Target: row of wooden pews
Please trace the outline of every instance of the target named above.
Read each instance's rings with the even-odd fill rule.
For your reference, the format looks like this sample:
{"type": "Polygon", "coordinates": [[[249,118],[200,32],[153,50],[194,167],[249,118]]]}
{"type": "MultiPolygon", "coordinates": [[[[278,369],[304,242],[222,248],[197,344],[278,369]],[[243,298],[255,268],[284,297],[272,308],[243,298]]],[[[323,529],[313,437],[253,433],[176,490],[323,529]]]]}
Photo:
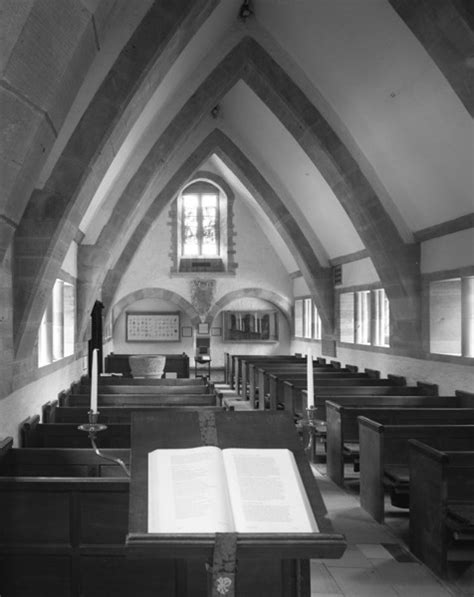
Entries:
{"type": "Polygon", "coordinates": [[[35,414],[21,424],[20,447],[15,448],[10,437],[0,442],[0,595],[10,597],[68,597],[139,596],[208,597],[208,576],[203,562],[190,558],[180,545],[181,538],[170,539],[180,555],[166,554],[165,559],[145,556],[134,559],[125,546],[132,520],[138,517],[128,508],[139,490],[144,491],[138,480],[146,466],[140,469],[136,446],[142,442],[142,422],[147,423],[149,433],[158,417],[160,431],[154,440],[161,448],[177,443],[180,447],[194,446],[201,439],[209,417],[215,422],[218,418],[223,429],[220,440],[225,445],[233,446],[241,441],[252,447],[283,447],[293,450],[311,501],[311,506],[318,516],[318,545],[308,545],[289,536],[276,539],[271,557],[259,555],[260,538],[246,537],[244,542],[252,556],[238,561],[239,593],[255,597],[270,597],[284,593],[290,597],[309,597],[309,557],[341,557],[345,547],[344,537],[333,532],[306,458],[293,431],[292,419],[284,413],[268,413],[268,421],[248,413],[227,412],[213,386],[202,380],[152,380],[148,383],[100,377],[98,396],[99,422],[107,423],[107,429],[99,433],[98,442],[104,460],[92,448],[88,437],[77,425],[87,422],[90,394],[89,380],[83,379],[43,407],[42,418],[35,414]],[[109,459],[119,459],[136,470],[132,483],[119,463],[109,459]],[[234,414],[248,419],[234,426],[232,418],[234,414]],[[138,412],[132,429],[131,412],[138,412]],[[169,417],[171,411],[176,411],[176,417],[169,417]],[[305,555],[311,547],[313,555],[305,555]]]}
{"type": "Polygon", "coordinates": [[[130,480],[121,466],[109,458],[119,459],[130,467],[131,411],[163,412],[167,409],[198,409],[222,411],[221,400],[213,385],[202,379],[133,379],[111,376],[100,377],[98,395],[99,421],[108,427],[98,437],[97,442],[105,459],[95,453],[86,432],[78,430],[78,425],[87,422],[90,398],[90,382],[85,377],[60,394],[57,400],[44,404],[41,422],[38,414],[30,417],[20,425],[20,447],[14,449],[11,437],[0,441],[0,595],[11,597],[97,597],[107,594],[125,597],[134,596],[178,595],[183,564],[174,559],[160,561],[132,560],[126,557],[125,542],[128,531],[130,480]]]}
{"type": "MultiPolygon", "coordinates": [[[[408,386],[404,377],[390,375],[381,380],[379,372],[369,369],[361,373],[355,367],[317,358],[313,364],[314,403],[312,428],[325,442],[325,452],[328,476],[341,487],[344,483],[345,464],[352,464],[355,473],[359,472],[361,506],[379,522],[385,521],[385,498],[389,495],[392,505],[410,510],[411,550],[440,576],[446,575],[452,562],[474,562],[474,394],[458,391],[449,396],[439,396],[437,385],[419,382],[414,386],[408,386]]],[[[248,355],[234,355],[229,359],[229,378],[253,409],[290,410],[296,422],[307,419],[307,359],[290,356],[267,357],[248,355]]]]}
{"type": "MultiPolygon", "coordinates": [[[[216,391],[215,386],[204,378],[190,379],[154,379],[146,380],[142,379],[132,380],[128,378],[105,377],[100,380],[98,388],[98,403],[101,422],[107,425],[125,424],[129,426],[132,412],[138,410],[146,411],[151,409],[188,408],[210,409],[222,406],[222,394],[216,391]]],[[[87,421],[90,399],[90,382],[84,378],[78,383],[72,384],[71,388],[60,393],[57,400],[46,403],[42,410],[42,425],[50,425],[58,423],[69,424],[79,424],[87,421]]],[[[33,435],[41,433],[37,416],[27,421],[22,430],[25,442],[30,442],[33,435]]],[[[125,441],[129,442],[129,430],[122,432],[128,437],[125,441]]],[[[115,435],[115,428],[110,428],[110,436],[115,435]]],[[[102,440],[109,441],[109,437],[105,434],[102,440]]],[[[50,431],[45,427],[45,431],[50,431]]]]}

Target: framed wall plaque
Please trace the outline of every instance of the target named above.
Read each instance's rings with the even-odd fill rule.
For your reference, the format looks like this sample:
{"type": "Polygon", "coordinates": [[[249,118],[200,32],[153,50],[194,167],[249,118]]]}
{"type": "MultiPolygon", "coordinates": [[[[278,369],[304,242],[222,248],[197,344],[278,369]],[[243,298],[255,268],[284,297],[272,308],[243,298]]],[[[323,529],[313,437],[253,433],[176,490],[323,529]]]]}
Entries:
{"type": "Polygon", "coordinates": [[[180,341],[180,312],[128,312],[126,315],[126,342],[157,342],[180,341]]]}

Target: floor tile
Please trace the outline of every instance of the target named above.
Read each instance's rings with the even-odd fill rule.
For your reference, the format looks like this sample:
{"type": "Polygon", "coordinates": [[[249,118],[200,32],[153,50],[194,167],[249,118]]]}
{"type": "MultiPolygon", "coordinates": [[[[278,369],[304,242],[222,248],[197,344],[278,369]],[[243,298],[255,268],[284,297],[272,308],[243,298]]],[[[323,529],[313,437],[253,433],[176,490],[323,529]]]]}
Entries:
{"type": "Polygon", "coordinates": [[[334,595],[341,594],[340,589],[325,565],[314,560],[310,561],[311,585],[311,590],[312,594],[330,594],[334,595]]]}
{"type": "Polygon", "coordinates": [[[372,564],[368,558],[358,549],[356,545],[352,545],[348,544],[346,549],[342,557],[338,559],[324,559],[314,560],[317,562],[321,562],[325,564],[329,567],[343,567],[366,568],[372,567],[372,564]]]}
{"type": "Polygon", "coordinates": [[[373,567],[367,568],[342,568],[328,566],[330,572],[346,597],[398,597],[399,594],[394,589],[373,567]]]}
{"type": "Polygon", "coordinates": [[[370,560],[373,559],[393,559],[392,554],[380,544],[357,544],[357,548],[364,554],[364,556],[370,560]]]}

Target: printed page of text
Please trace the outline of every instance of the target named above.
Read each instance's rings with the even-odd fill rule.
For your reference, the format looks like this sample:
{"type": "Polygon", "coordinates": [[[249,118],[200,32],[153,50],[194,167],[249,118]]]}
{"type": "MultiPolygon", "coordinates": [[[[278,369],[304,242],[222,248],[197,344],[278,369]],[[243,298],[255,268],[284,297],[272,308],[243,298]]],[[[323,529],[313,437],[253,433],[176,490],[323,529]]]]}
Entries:
{"type": "Polygon", "coordinates": [[[314,517],[292,452],[286,449],[229,449],[223,450],[223,455],[234,519],[237,532],[254,533],[299,533],[318,532],[318,527],[314,517]]]}
{"type": "Polygon", "coordinates": [[[205,446],[189,449],[171,449],[155,450],[149,454],[148,509],[148,533],[200,533],[229,532],[235,530],[226,487],[226,476],[224,471],[221,451],[218,447],[205,446]]]}

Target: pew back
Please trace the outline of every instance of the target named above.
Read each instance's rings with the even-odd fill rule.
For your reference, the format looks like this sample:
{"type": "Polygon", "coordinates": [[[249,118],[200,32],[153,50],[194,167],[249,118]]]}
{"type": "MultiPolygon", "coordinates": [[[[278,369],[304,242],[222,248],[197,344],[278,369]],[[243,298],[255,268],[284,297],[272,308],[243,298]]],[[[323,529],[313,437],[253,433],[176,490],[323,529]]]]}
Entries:
{"type": "Polygon", "coordinates": [[[474,451],[465,452],[441,451],[417,440],[409,440],[410,492],[410,550],[439,576],[444,577],[449,571],[450,562],[459,561],[470,562],[474,561],[474,530],[471,524],[464,525],[461,520],[450,515],[453,508],[458,509],[460,505],[474,512],[474,451]]]}
{"type": "Polygon", "coordinates": [[[74,595],[98,596],[108,594],[120,597],[135,595],[146,597],[175,594],[178,572],[173,561],[151,562],[128,561],[125,554],[125,540],[128,529],[129,499],[129,479],[109,478],[52,478],[30,477],[0,477],[0,594],[10,597],[70,597],[74,595]]]}
{"type": "Polygon", "coordinates": [[[447,419],[444,424],[385,425],[363,417],[359,417],[360,465],[360,496],[361,506],[379,522],[384,522],[384,475],[387,467],[408,467],[409,461],[409,439],[416,439],[439,449],[464,450],[472,447],[474,440],[474,425],[450,424],[447,419]]]}
{"type": "Polygon", "coordinates": [[[375,397],[360,399],[358,404],[356,399],[347,399],[344,405],[341,398],[338,403],[331,401],[326,401],[326,436],[327,472],[329,477],[338,485],[342,485],[344,478],[344,445],[348,443],[354,444],[359,442],[359,426],[358,417],[362,416],[385,425],[428,424],[441,424],[445,422],[456,423],[474,424],[474,399],[471,408],[455,408],[458,401],[455,396],[449,397],[430,397],[417,396],[413,397],[375,397]],[[346,404],[350,400],[353,404],[346,404]]]}

